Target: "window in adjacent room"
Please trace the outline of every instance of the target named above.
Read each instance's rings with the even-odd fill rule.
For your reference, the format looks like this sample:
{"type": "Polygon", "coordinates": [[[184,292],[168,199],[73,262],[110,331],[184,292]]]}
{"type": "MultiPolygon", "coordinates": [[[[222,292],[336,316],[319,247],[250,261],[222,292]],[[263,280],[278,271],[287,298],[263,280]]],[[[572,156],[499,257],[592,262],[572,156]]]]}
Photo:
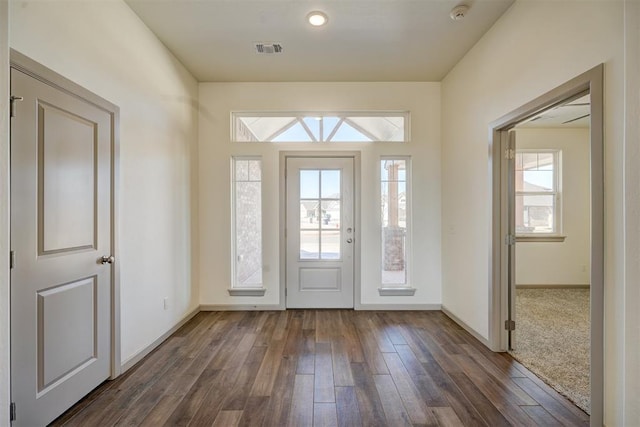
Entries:
{"type": "Polygon", "coordinates": [[[561,227],[560,157],[562,153],[558,150],[517,150],[516,155],[515,178],[516,200],[515,210],[516,220],[516,236],[549,236],[560,235],[561,227]]]}
{"type": "Polygon", "coordinates": [[[232,161],[232,223],[233,245],[233,283],[230,291],[231,295],[260,295],[264,293],[250,294],[246,292],[232,292],[236,290],[242,290],[262,288],[263,282],[262,273],[263,269],[262,260],[262,188],[261,181],[262,175],[260,158],[252,157],[234,157],[232,161]]]}

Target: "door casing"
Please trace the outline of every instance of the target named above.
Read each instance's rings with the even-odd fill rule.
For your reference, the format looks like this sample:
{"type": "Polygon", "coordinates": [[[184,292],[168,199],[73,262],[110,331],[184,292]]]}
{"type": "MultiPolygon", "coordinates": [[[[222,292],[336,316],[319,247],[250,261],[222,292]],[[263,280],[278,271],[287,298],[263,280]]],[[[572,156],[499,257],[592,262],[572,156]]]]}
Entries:
{"type": "Polygon", "coordinates": [[[311,158],[315,157],[318,158],[343,158],[347,157],[353,159],[354,167],[354,254],[353,252],[354,260],[353,264],[354,272],[354,310],[361,309],[361,260],[360,230],[361,222],[360,194],[361,188],[361,153],[356,151],[281,151],[279,161],[279,194],[280,206],[279,253],[280,263],[279,267],[280,275],[280,300],[279,309],[286,309],[286,298],[285,294],[286,286],[286,239],[285,235],[286,223],[286,168],[287,158],[304,157],[311,158]]]}
{"type": "Polygon", "coordinates": [[[111,354],[110,358],[111,370],[110,379],[115,378],[121,374],[120,297],[120,282],[118,226],[119,174],[119,107],[70,80],[15,50],[11,48],[10,55],[10,66],[42,82],[59,90],[88,102],[105,111],[111,116],[111,163],[112,167],[111,174],[111,210],[110,214],[111,222],[111,242],[112,254],[117,260],[112,266],[111,291],[111,305],[110,309],[111,317],[111,354]]]}
{"type": "Polygon", "coordinates": [[[604,195],[604,130],[603,123],[604,101],[603,87],[604,65],[600,64],[491,123],[489,127],[490,154],[489,165],[492,200],[491,247],[489,254],[489,341],[492,351],[506,351],[508,347],[509,335],[504,327],[509,317],[509,273],[508,269],[510,252],[505,246],[505,235],[509,227],[509,201],[508,169],[509,165],[504,155],[504,150],[509,144],[509,130],[519,123],[539,113],[564,102],[568,99],[589,93],[591,98],[590,156],[591,204],[591,296],[590,300],[591,322],[591,426],[601,426],[603,422],[604,394],[604,195]]]}

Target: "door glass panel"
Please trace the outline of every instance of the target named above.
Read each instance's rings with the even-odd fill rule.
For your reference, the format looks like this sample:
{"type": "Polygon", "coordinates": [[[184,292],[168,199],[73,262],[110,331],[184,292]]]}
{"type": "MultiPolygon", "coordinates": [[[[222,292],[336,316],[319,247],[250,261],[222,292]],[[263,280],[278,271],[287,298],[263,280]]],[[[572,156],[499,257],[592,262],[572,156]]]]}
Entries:
{"type": "Polygon", "coordinates": [[[340,228],[341,216],[341,170],[326,169],[328,170],[300,170],[300,259],[314,259],[333,260],[340,259],[340,246],[341,232],[340,228]]]}
{"type": "Polygon", "coordinates": [[[319,231],[313,230],[300,230],[300,259],[319,259],[319,231]]]}
{"type": "Polygon", "coordinates": [[[321,175],[322,193],[321,197],[325,198],[340,199],[341,170],[322,170],[321,175]]]}
{"type": "Polygon", "coordinates": [[[326,201],[326,200],[321,202],[322,210],[322,216],[321,225],[322,229],[327,229],[336,230],[340,228],[340,221],[341,217],[340,206],[340,201],[336,200],[326,201]]]}
{"type": "Polygon", "coordinates": [[[318,209],[319,201],[317,200],[300,200],[300,229],[318,229],[319,225],[318,209]]]}
{"type": "Polygon", "coordinates": [[[321,247],[322,249],[321,258],[327,260],[333,260],[340,259],[340,231],[323,231],[321,237],[321,247]]]}
{"type": "Polygon", "coordinates": [[[319,199],[319,170],[300,170],[300,199],[319,199]]]}

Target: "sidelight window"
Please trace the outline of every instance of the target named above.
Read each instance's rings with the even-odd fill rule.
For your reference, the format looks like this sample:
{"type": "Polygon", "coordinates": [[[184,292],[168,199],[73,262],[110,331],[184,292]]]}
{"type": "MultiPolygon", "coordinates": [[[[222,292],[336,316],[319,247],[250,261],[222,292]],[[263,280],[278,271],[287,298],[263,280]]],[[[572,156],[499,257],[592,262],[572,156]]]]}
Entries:
{"type": "Polygon", "coordinates": [[[261,195],[262,189],[261,181],[262,175],[260,158],[248,157],[234,157],[232,161],[233,177],[232,183],[233,187],[232,192],[233,249],[234,253],[233,264],[233,288],[254,288],[262,286],[262,202],[261,195]]]}
{"type": "Polygon", "coordinates": [[[409,178],[409,159],[385,157],[380,160],[381,216],[382,270],[382,287],[399,287],[408,286],[408,265],[410,210],[409,178]]]}

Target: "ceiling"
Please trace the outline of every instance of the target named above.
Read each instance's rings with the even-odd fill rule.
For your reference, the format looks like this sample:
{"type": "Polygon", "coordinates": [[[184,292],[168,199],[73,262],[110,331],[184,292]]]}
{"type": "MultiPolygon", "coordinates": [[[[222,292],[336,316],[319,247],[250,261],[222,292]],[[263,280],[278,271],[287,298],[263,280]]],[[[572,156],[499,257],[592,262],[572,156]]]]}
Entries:
{"type": "Polygon", "coordinates": [[[189,70],[200,81],[234,82],[325,81],[440,81],[506,10],[515,0],[232,0],[125,0],[141,19],[189,70]],[[277,42],[282,44],[284,52],[277,54],[256,54],[255,42],[277,42]],[[323,27],[311,27],[306,20],[307,13],[319,9],[328,15],[330,21],[323,27]],[[455,21],[449,17],[451,9],[462,3],[472,6],[463,20],[455,21]]]}
{"type": "Polygon", "coordinates": [[[520,128],[588,128],[590,125],[590,96],[587,95],[551,109],[545,111],[516,127],[520,128]]]}

